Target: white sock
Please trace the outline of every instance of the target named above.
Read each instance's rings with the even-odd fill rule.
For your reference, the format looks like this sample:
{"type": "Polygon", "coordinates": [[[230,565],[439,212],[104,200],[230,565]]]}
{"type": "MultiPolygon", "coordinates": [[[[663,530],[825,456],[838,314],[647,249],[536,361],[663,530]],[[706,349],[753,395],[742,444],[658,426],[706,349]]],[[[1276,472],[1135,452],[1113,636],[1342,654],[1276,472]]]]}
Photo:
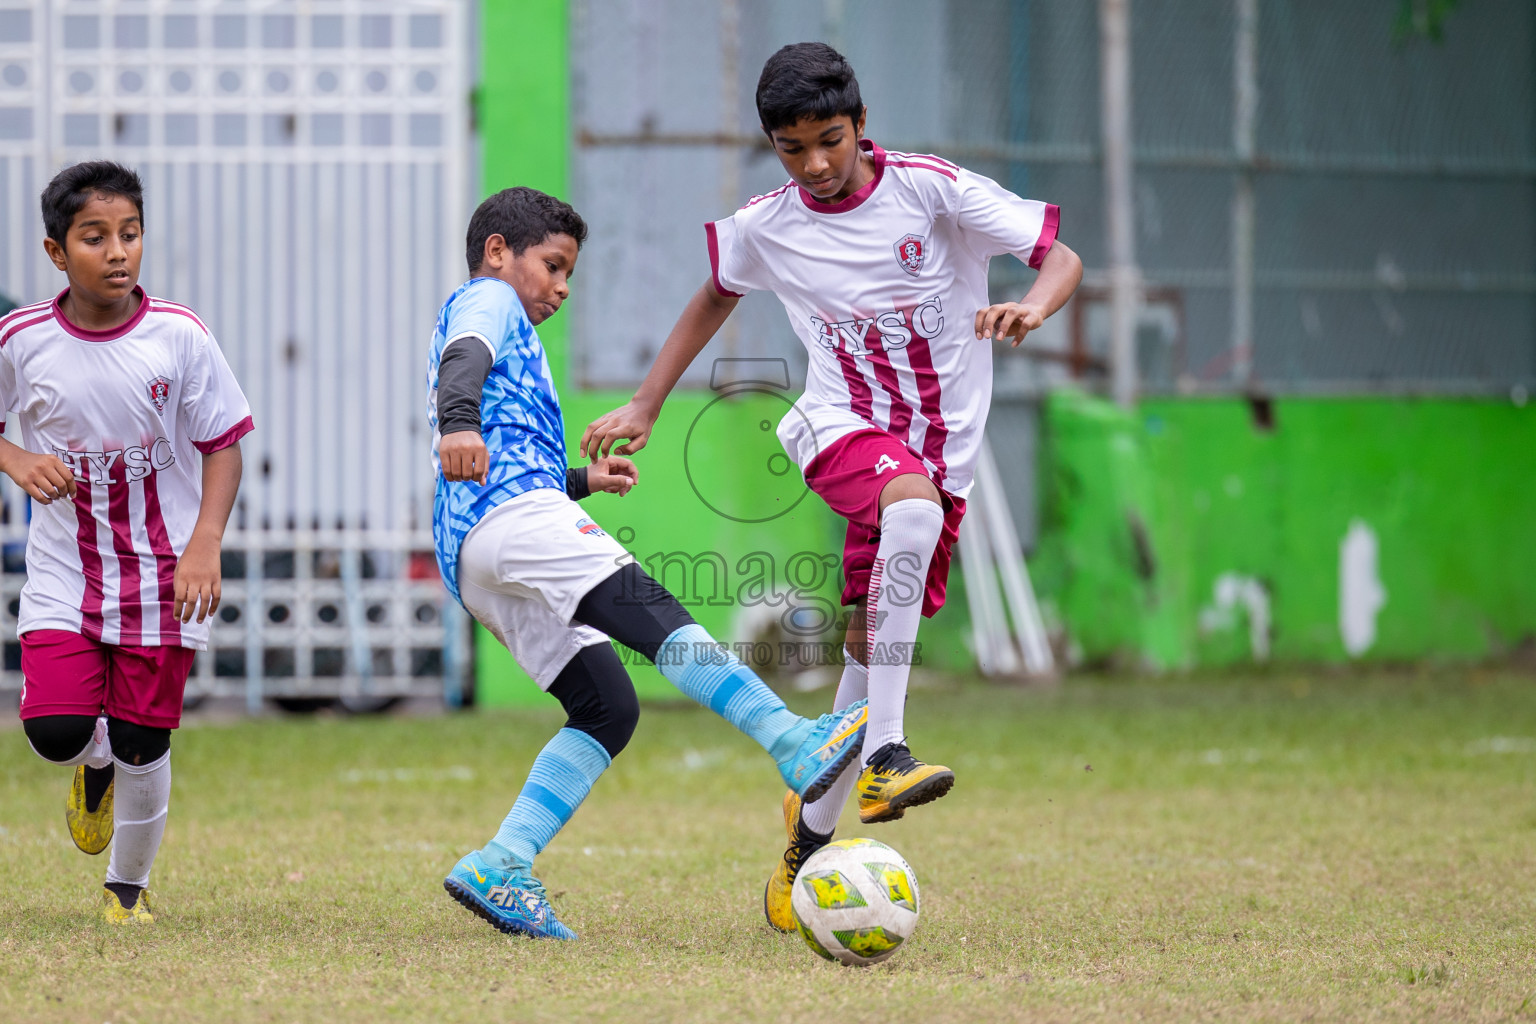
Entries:
{"type": "MultiPolygon", "coordinates": [[[[844,805],[859,775],[859,765],[850,762],[848,766],[824,795],[816,801],[802,807],[802,821],[812,831],[822,835],[833,834],[844,805]]],[[[866,699],[868,692],[868,669],[855,660],[844,647],[845,666],[834,699],[834,711],[840,711],[857,700],[866,699]]]]}
{"type": "Polygon", "coordinates": [[[918,632],[928,570],[945,521],[941,504],[923,499],[904,499],[890,504],[881,515],[881,535],[870,577],[869,593],[866,606],[869,719],[863,749],[863,764],[884,744],[903,741],[905,734],[903,722],[911,658],[918,632]]]}
{"type": "Polygon", "coordinates": [[[106,882],[147,887],[150,870],[164,834],[171,786],[170,756],[168,752],[149,765],[139,766],[116,760],[116,788],[114,800],[114,833],[106,882]]]}
{"type": "Polygon", "coordinates": [[[83,764],[94,769],[106,768],[113,763],[106,717],[98,717],[91,739],[83,749],[74,757],[62,762],[48,762],[72,767],[83,764]]]}

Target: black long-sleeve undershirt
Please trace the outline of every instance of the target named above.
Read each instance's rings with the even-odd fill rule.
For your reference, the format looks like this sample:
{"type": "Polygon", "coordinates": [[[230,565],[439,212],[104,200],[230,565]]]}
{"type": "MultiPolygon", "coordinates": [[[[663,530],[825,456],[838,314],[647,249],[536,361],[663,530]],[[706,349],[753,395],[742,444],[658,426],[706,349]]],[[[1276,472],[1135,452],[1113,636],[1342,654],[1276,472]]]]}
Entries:
{"type": "MultiPolygon", "coordinates": [[[[461,431],[481,432],[481,404],[485,382],[493,365],[491,353],[477,338],[467,337],[450,342],[439,361],[437,399],[439,433],[444,436],[461,431]]],[[[565,490],[570,499],[577,500],[590,495],[587,467],[576,467],[566,469],[565,490]]]]}
{"type": "Polygon", "coordinates": [[[469,430],[479,433],[481,429],[481,407],[484,385],[493,364],[491,351],[475,337],[464,337],[451,342],[444,351],[439,364],[437,398],[439,430],[442,435],[469,430]]]}

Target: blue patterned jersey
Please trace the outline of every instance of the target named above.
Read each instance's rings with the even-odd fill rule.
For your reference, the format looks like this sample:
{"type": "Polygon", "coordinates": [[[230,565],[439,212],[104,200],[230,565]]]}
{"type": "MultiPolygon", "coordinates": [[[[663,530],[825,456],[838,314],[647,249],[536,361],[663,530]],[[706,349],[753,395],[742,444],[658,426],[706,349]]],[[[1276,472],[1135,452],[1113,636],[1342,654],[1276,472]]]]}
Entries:
{"type": "Polygon", "coordinates": [[[465,535],[493,508],[515,496],[537,488],[565,489],[565,446],[559,401],[543,347],[513,287],[497,278],[474,278],[453,292],[440,311],[430,350],[428,417],[433,434],[433,461],[436,478],[433,527],[437,562],[450,592],[458,600],[457,555],[465,535]],[[448,343],[483,344],[491,351],[493,363],[484,387],[481,406],[481,431],[491,459],[486,484],[444,481],[440,467],[437,398],[439,362],[448,343]]]}

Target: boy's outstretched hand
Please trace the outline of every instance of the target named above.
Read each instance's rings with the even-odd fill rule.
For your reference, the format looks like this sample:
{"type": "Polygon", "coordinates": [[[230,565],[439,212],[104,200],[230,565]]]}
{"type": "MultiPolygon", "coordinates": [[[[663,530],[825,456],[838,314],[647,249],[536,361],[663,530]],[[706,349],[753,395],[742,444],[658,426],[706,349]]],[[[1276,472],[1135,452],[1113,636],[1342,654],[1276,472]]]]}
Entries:
{"type": "Polygon", "coordinates": [[[1048,313],[1033,304],[1009,302],[997,304],[978,310],[975,320],[975,333],[978,340],[1011,338],[1013,347],[1017,347],[1029,331],[1039,329],[1048,313]]]}
{"type": "Polygon", "coordinates": [[[450,482],[471,481],[484,485],[487,478],[489,457],[483,438],[479,432],[472,430],[461,430],[444,435],[439,442],[438,455],[444,479],[450,482]]]}
{"type": "Polygon", "coordinates": [[[623,455],[632,455],[645,447],[657,417],[657,411],[632,400],[623,406],[606,414],[589,424],[582,436],[579,449],[582,456],[595,461],[613,451],[623,455]],[[626,444],[615,446],[620,439],[628,439],[626,444]]]}
{"type": "Polygon", "coordinates": [[[600,491],[619,494],[622,498],[638,481],[638,470],[634,463],[628,459],[616,456],[608,456],[599,459],[587,468],[588,490],[594,494],[600,491]]]}

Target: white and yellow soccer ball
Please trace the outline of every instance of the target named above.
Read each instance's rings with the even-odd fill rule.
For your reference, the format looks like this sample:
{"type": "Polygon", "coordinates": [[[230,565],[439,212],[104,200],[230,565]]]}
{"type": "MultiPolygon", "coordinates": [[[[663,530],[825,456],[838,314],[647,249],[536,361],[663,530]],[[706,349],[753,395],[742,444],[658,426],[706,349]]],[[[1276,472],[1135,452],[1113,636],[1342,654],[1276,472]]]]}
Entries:
{"type": "Polygon", "coordinates": [[[827,959],[855,966],[874,964],[891,956],[912,934],[919,920],[920,900],[917,880],[909,864],[892,848],[875,840],[859,838],[832,842],[808,858],[796,877],[790,903],[800,933],[812,950],[827,959]]]}

